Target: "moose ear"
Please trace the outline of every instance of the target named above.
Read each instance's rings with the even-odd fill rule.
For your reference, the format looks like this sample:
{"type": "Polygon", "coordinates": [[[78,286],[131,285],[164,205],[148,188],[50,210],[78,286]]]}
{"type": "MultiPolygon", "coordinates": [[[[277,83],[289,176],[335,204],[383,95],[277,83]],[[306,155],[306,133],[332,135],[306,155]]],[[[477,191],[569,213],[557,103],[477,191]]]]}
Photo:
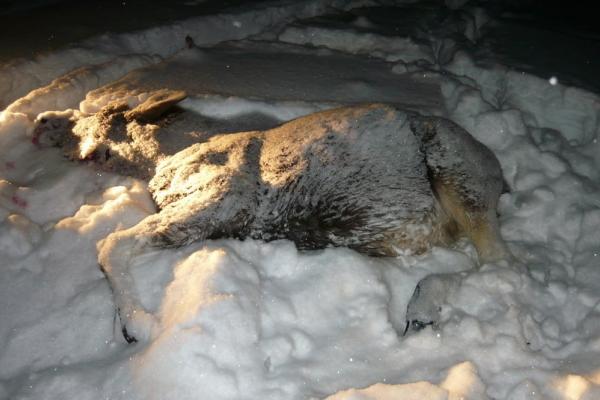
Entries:
{"type": "Polygon", "coordinates": [[[167,89],[161,89],[155,92],[142,103],[133,109],[125,113],[124,115],[127,121],[131,121],[135,120],[141,122],[147,122],[158,119],[163,114],[175,105],[186,98],[187,94],[183,91],[179,91],[167,89]]]}

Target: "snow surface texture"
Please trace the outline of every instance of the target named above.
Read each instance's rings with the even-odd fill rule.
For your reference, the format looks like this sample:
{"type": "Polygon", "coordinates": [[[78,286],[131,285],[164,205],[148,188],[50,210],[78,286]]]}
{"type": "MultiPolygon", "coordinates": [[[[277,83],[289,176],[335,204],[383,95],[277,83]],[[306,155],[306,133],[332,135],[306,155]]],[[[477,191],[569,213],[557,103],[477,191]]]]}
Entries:
{"type": "MultiPolygon", "coordinates": [[[[351,8],[372,3],[367,0],[346,1],[334,0],[311,0],[302,2],[287,1],[258,3],[253,8],[240,8],[230,13],[205,16],[188,19],[173,25],[157,27],[133,34],[105,35],[87,40],[78,45],[53,53],[41,55],[35,60],[20,60],[3,66],[0,70],[0,107],[5,108],[7,104],[24,95],[31,90],[47,84],[60,75],[65,74],[64,83],[49,88],[51,98],[60,97],[65,107],[76,106],[78,102],[74,97],[85,95],[89,88],[84,85],[77,85],[75,81],[97,79],[99,84],[113,80],[125,71],[137,68],[148,56],[143,56],[141,60],[131,60],[130,55],[147,54],[153,57],[169,57],[185,46],[185,37],[190,36],[197,45],[205,46],[229,40],[241,39],[258,33],[294,18],[305,18],[323,13],[330,9],[341,8],[351,8]],[[77,86],[80,90],[75,93],[61,93],[64,84],[77,86]],[[54,90],[61,92],[57,97],[53,95],[54,90]],[[70,70],[75,74],[67,74],[70,70]],[[86,66],[81,70],[77,69],[86,66]]],[[[37,92],[33,97],[38,102],[46,97],[37,92]]],[[[23,101],[28,102],[29,98],[25,97],[23,101]]]]}
{"type": "MultiPolygon", "coordinates": [[[[106,47],[88,49],[85,58],[68,58],[69,49],[23,64],[13,64],[10,79],[20,91],[1,89],[4,105],[16,99],[0,116],[0,351],[0,398],[21,399],[187,399],[325,399],[596,399],[600,397],[600,236],[599,137],[600,101],[596,95],[495,65],[482,66],[473,60],[466,46],[447,61],[424,50],[421,62],[412,54],[389,65],[365,62],[355,47],[346,47],[335,36],[319,38],[317,49],[300,35],[290,44],[293,32],[318,33],[329,21],[287,23],[296,16],[317,15],[326,9],[326,3],[314,1],[304,14],[287,13],[278,26],[262,26],[254,40],[237,42],[238,57],[209,77],[212,83],[222,77],[230,87],[194,83],[194,95],[184,106],[206,118],[198,129],[262,128],[302,114],[348,102],[374,100],[397,91],[395,104],[411,101],[404,90],[411,87],[419,101],[463,126],[496,153],[511,191],[500,200],[501,230],[511,250],[528,271],[501,262],[474,269],[472,245],[465,241],[453,249],[436,248],[422,256],[373,259],[344,248],[299,253],[289,241],[271,242],[221,240],[143,254],[134,259],[134,279],[145,305],[160,315],[160,334],[149,345],[126,345],[119,335],[109,288],[96,263],[96,244],[115,229],[130,227],[155,210],[144,183],[65,161],[55,149],[39,149],[31,143],[34,117],[41,112],[74,107],[89,94],[80,107],[101,107],[105,99],[88,91],[125,73],[125,68],[106,75],[97,64],[109,61],[104,50],[131,43],[131,69],[144,65],[164,68],[145,49],[149,42],[160,48],[182,47],[168,35],[176,26],[100,39],[106,47]],[[438,326],[402,337],[406,307],[416,284],[427,275],[456,272],[444,297],[438,326]],[[343,60],[328,67],[339,73],[304,69],[290,51],[268,61],[273,81],[264,76],[256,87],[244,80],[227,80],[227,65],[243,68],[258,48],[294,48],[310,62],[332,54],[343,60]],[[79,66],[85,72],[63,85],[49,82],[79,66]],[[279,79],[298,70],[292,83],[279,79]],[[286,31],[286,45],[278,39],[286,31]],[[60,68],[48,68],[50,59],[60,68]]],[[[364,31],[373,34],[373,61],[398,58],[398,43],[410,38],[401,35],[398,42],[378,41],[386,23],[364,10],[353,13],[355,23],[345,29],[349,36],[364,31]]],[[[232,23],[228,28],[209,29],[193,39],[209,46],[234,35],[238,28],[232,23]]],[[[190,58],[187,71],[205,67],[201,60],[179,52],[172,59],[190,58]]],[[[134,72],[140,84],[152,85],[151,68],[134,72]]],[[[456,28],[471,42],[477,23],[456,28]]],[[[248,19],[263,20],[264,10],[244,10],[248,19]]],[[[481,10],[465,10],[473,21],[482,21],[481,10]]],[[[187,73],[189,82],[203,82],[202,74],[187,73]]],[[[252,77],[262,77],[257,64],[251,64],[252,77]]],[[[238,13],[218,16],[235,22],[238,13]]],[[[221,48],[212,47],[207,54],[223,54],[221,48]]],[[[464,46],[459,38],[452,37],[457,50],[464,46]]],[[[141,102],[142,92],[131,97],[141,102]]]]}

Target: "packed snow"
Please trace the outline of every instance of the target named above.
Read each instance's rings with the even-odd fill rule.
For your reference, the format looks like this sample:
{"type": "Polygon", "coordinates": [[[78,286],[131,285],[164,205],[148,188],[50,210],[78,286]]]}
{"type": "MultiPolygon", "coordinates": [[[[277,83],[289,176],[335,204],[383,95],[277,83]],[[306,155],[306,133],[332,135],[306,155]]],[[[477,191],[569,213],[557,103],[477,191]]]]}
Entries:
{"type": "Polygon", "coordinates": [[[600,96],[567,84],[548,67],[547,75],[535,76],[497,55],[483,59],[486,24],[494,20],[486,11],[463,1],[385,6],[375,2],[314,0],[301,2],[261,2],[142,31],[104,35],[28,60],[15,60],[0,67],[0,223],[0,399],[431,399],[590,400],[600,398],[600,119],[600,96]],[[465,239],[452,248],[436,248],[424,255],[374,259],[345,248],[298,252],[292,242],[223,239],[146,252],[135,258],[132,273],[144,306],[158,317],[160,326],[148,342],[125,343],[109,286],[97,263],[97,246],[109,233],[132,226],[156,211],[145,182],[64,159],[59,148],[41,148],[32,142],[36,116],[47,111],[93,113],[117,98],[137,106],[155,89],[187,90],[188,97],[180,107],[195,117],[194,138],[204,140],[216,133],[269,128],[309,113],[346,104],[384,102],[454,120],[491,149],[499,159],[509,191],[501,196],[499,208],[501,232],[515,259],[478,266],[474,246],[465,239]],[[417,283],[425,278],[438,280],[439,323],[419,331],[406,330],[406,310],[417,283]],[[191,37],[196,45],[189,49],[185,37],[191,37]]]}

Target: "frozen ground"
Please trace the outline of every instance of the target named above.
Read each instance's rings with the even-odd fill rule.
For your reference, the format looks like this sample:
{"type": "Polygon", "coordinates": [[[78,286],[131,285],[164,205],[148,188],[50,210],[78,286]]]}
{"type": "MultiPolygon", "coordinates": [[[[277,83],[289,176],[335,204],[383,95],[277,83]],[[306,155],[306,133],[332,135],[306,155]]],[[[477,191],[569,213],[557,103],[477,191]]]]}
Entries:
{"type": "Polygon", "coordinates": [[[468,7],[452,11],[427,3],[401,7],[360,7],[371,2],[312,1],[257,3],[140,31],[99,36],[25,60],[14,60],[0,66],[0,214],[0,399],[530,399],[600,399],[600,144],[600,101],[597,94],[563,84],[560,74],[537,63],[522,73],[522,53],[485,41],[486,27],[501,24],[480,8],[468,7]],[[75,108],[92,113],[113,98],[123,98],[134,104],[149,90],[162,87],[183,88],[190,93],[182,108],[198,114],[197,137],[217,132],[265,128],[310,112],[346,103],[381,101],[452,118],[492,149],[499,159],[511,192],[503,195],[499,209],[503,235],[519,262],[475,266],[473,248],[466,240],[452,249],[437,248],[424,256],[374,260],[343,248],[298,253],[292,243],[222,240],[144,254],[135,259],[135,280],[146,306],[160,316],[160,329],[150,343],[129,345],[121,338],[109,288],[96,262],[96,244],[110,232],[132,225],[155,210],[144,183],[64,160],[56,149],[39,149],[31,143],[33,119],[39,112],[75,108]],[[456,271],[457,283],[446,295],[439,326],[402,336],[406,306],[417,282],[430,274],[456,271]],[[185,49],[186,34],[201,48],[185,49]]]}

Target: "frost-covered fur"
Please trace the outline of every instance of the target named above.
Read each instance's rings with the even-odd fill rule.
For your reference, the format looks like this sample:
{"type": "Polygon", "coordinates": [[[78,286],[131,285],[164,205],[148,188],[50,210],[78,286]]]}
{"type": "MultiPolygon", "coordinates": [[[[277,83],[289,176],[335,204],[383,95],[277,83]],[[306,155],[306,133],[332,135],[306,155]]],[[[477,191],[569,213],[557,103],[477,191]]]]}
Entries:
{"type": "Polygon", "coordinates": [[[194,144],[170,156],[161,153],[156,141],[158,125],[142,124],[124,117],[124,109],[115,109],[73,122],[72,132],[60,141],[71,153],[85,159],[87,149],[110,157],[95,157],[99,164],[140,176],[138,167],[152,176],[149,188],[160,211],[131,228],[113,233],[100,246],[99,261],[111,284],[127,341],[132,341],[150,334],[155,320],[141,306],[128,269],[131,258],[147,247],[168,247],[184,245],[194,241],[222,237],[252,238],[270,240],[285,238],[294,241],[301,250],[343,245],[370,255],[391,256],[404,252],[422,253],[435,244],[447,245],[461,233],[474,242],[482,262],[505,258],[508,253],[498,232],[496,207],[503,181],[499,164],[492,152],[457,125],[446,119],[420,116],[387,105],[371,104],[336,109],[305,116],[269,130],[218,135],[205,142],[194,144]],[[130,132],[147,132],[138,136],[130,132]],[[116,155],[119,161],[109,162],[116,155]]]}

